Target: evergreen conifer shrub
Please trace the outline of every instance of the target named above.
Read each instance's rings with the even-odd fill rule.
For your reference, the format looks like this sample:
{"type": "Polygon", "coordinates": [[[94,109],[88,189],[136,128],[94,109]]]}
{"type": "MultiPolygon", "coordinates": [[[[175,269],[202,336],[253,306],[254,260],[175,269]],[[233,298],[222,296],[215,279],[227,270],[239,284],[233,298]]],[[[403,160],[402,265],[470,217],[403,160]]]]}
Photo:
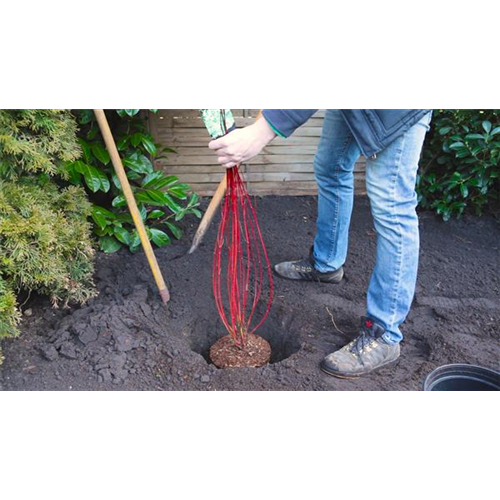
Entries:
{"type": "Polygon", "coordinates": [[[20,291],[33,292],[49,296],[54,306],[71,302],[83,303],[96,293],[92,280],[94,252],[91,241],[91,225],[89,221],[91,206],[83,189],[76,186],[65,186],[64,180],[67,176],[66,162],[77,159],[81,152],[76,136],[76,122],[67,110],[0,110],[0,337],[17,335],[20,318],[16,296],[20,291]]]}

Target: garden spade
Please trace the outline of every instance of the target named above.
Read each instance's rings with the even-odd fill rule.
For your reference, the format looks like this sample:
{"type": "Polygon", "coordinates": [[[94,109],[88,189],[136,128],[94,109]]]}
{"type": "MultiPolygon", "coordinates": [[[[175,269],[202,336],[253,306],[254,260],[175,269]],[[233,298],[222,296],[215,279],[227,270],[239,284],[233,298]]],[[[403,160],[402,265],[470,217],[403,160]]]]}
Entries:
{"type": "Polygon", "coordinates": [[[151,244],[146,232],[142,218],[139,211],[119,154],[103,109],[94,109],[94,112],[114,168],[121,185],[128,207],[136,228],[143,248],[149,263],[153,276],[155,280],[162,300],[165,305],[170,299],[169,292],[164,280],[151,244]]]}

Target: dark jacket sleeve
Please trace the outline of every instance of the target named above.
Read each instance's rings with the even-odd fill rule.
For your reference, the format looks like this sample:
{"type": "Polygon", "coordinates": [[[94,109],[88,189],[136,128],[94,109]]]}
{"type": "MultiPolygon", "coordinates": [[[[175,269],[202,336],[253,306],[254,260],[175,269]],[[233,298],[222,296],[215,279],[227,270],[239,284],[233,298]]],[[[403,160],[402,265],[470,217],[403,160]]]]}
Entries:
{"type": "Polygon", "coordinates": [[[318,110],[316,109],[263,109],[263,116],[278,135],[285,137],[289,137],[294,131],[302,125],[318,110]]]}

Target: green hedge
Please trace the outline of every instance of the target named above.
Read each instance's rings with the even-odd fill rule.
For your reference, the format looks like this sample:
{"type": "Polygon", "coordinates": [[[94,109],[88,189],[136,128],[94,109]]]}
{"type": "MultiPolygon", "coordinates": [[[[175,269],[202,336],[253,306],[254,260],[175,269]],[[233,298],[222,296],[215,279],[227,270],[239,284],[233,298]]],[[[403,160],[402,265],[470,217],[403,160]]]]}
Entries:
{"type": "Polygon", "coordinates": [[[432,126],[425,143],[423,157],[417,183],[420,207],[436,211],[445,220],[462,215],[466,209],[480,215],[490,203],[498,203],[500,195],[500,110],[434,110],[432,126]]]}

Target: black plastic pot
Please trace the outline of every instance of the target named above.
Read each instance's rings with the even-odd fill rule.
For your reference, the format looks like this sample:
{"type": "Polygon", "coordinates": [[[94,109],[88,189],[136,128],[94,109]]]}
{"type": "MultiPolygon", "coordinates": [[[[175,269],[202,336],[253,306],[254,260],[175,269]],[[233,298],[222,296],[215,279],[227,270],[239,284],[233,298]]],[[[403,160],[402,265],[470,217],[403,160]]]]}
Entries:
{"type": "Polygon", "coordinates": [[[474,365],[460,364],[452,364],[439,367],[429,374],[424,383],[424,391],[500,391],[500,373],[493,370],[474,365]]]}

